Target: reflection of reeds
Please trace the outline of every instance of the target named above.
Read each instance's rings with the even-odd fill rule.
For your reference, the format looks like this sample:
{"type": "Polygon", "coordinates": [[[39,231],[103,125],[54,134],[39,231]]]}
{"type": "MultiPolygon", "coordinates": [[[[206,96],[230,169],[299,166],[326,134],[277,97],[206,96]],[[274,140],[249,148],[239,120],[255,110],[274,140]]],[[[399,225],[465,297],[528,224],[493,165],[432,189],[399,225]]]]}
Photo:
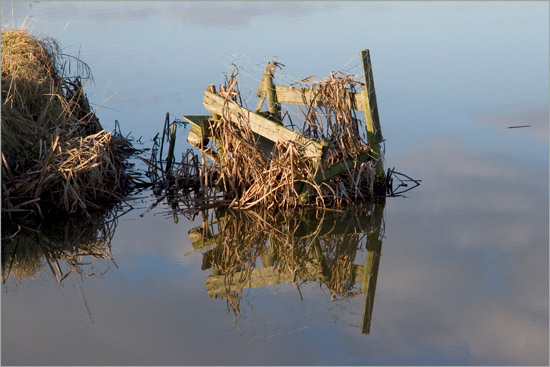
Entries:
{"type": "Polygon", "coordinates": [[[373,225],[372,207],[362,213],[333,213],[325,211],[302,211],[296,214],[285,211],[274,214],[267,211],[236,211],[232,210],[218,211],[216,220],[190,231],[190,238],[197,249],[209,247],[203,258],[203,269],[211,268],[214,274],[207,279],[207,291],[212,296],[234,296],[247,287],[256,287],[288,282],[297,283],[308,281],[318,281],[327,288],[332,298],[344,298],[356,296],[362,290],[356,283],[361,282],[364,272],[363,266],[355,264],[357,251],[365,245],[366,238],[373,225]]]}
{"type": "Polygon", "coordinates": [[[292,282],[300,292],[300,285],[307,282],[319,284],[320,288],[330,294],[332,300],[352,298],[364,293],[365,301],[360,330],[367,335],[370,331],[383,234],[383,215],[385,200],[381,199],[358,210],[344,212],[323,210],[269,211],[218,209],[211,214],[214,218],[204,217],[203,225],[189,230],[189,237],[194,248],[194,252],[207,249],[203,254],[203,269],[211,269],[213,274],[206,278],[206,291],[213,298],[220,298],[227,302],[227,307],[239,318],[244,288],[257,288],[292,282]],[[363,257],[364,265],[357,264],[363,257]]]}
{"type": "Polygon", "coordinates": [[[94,268],[98,260],[107,260],[112,261],[111,244],[117,222],[112,213],[106,217],[100,214],[86,219],[72,218],[61,223],[43,223],[35,228],[19,225],[15,228],[3,228],[2,235],[2,281],[6,282],[11,274],[18,280],[34,276],[44,267],[51,271],[59,282],[73,272],[86,276],[94,276],[101,275],[94,268]]]}

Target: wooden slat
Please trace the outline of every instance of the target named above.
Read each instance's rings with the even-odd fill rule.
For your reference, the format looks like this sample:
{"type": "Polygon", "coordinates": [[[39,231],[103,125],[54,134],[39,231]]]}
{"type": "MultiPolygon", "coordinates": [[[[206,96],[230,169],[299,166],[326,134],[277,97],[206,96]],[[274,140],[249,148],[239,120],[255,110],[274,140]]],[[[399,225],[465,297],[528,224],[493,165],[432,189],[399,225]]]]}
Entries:
{"type": "Polygon", "coordinates": [[[322,154],[322,146],[321,144],[285,127],[259,115],[235,103],[207,90],[204,93],[203,105],[211,112],[219,115],[229,114],[229,118],[237,120],[243,118],[247,119],[252,131],[276,143],[280,141],[289,142],[296,142],[305,146],[305,152],[307,157],[320,157],[322,154]]]}
{"type": "MultiPolygon", "coordinates": [[[[288,86],[281,86],[277,85],[275,88],[278,102],[283,103],[298,104],[316,106],[324,106],[318,95],[318,90],[310,88],[295,88],[288,86]]],[[[346,97],[348,101],[348,105],[350,109],[359,110],[363,110],[364,106],[364,98],[362,93],[355,93],[347,92],[346,97]]]]}

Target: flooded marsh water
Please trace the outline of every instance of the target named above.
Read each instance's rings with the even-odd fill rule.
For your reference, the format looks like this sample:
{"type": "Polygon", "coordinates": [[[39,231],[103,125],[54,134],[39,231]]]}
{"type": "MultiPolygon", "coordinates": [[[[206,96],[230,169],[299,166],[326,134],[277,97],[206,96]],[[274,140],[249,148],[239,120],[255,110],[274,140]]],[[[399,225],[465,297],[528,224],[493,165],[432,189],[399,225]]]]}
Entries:
{"type": "MultiPolygon", "coordinates": [[[[2,330],[2,364],[16,365],[548,365],[549,319],[549,170],[548,2],[2,2],[2,25],[18,25],[25,17],[30,30],[57,38],[66,54],[76,55],[89,64],[95,78],[85,89],[104,128],[111,131],[119,121],[121,129],[149,148],[168,111],[172,118],[206,114],[201,98],[208,83],[220,84],[233,63],[240,67],[240,90],[250,104],[266,63],[274,58],[285,65],[277,74],[278,84],[288,85],[312,74],[324,77],[334,70],[360,75],[360,50],[370,49],[385,147],[386,165],[423,182],[403,197],[390,198],[359,213],[297,213],[284,217],[264,213],[211,210],[203,216],[174,218],[171,206],[147,190],[135,194],[131,210],[115,220],[99,218],[83,227],[64,223],[2,239],[2,330]],[[75,255],[87,253],[77,264],[75,255]]],[[[176,157],[188,149],[186,129],[180,129],[176,157]]]]}

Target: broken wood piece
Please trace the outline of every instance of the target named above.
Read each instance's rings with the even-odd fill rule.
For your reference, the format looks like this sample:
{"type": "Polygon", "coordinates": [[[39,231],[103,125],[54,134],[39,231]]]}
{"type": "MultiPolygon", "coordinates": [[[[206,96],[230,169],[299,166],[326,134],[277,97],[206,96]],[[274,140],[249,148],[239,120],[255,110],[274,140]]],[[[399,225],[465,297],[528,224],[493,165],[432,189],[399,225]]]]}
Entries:
{"type": "Polygon", "coordinates": [[[209,124],[209,120],[210,116],[206,115],[199,115],[197,116],[182,116],[185,121],[189,122],[191,128],[188,136],[187,141],[193,146],[200,150],[204,148],[208,143],[210,134],[209,124]]]}

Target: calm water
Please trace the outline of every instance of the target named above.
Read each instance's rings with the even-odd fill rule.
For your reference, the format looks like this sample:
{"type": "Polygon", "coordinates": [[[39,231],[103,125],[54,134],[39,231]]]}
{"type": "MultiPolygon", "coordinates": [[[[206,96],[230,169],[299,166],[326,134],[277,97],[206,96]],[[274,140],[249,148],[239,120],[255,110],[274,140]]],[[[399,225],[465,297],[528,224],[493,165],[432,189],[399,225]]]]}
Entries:
{"type": "MultiPolygon", "coordinates": [[[[86,91],[107,131],[119,120],[122,129],[147,144],[164,122],[164,115],[203,114],[202,92],[209,83],[220,83],[233,62],[241,67],[243,96],[258,83],[266,61],[275,58],[285,65],[277,80],[287,84],[315,73],[321,78],[334,69],[359,74],[359,51],[370,48],[386,150],[386,164],[423,182],[405,198],[389,198],[383,210],[383,238],[377,249],[367,247],[366,233],[377,226],[374,216],[363,218],[365,225],[337,235],[327,235],[322,239],[329,249],[353,248],[355,270],[368,268],[368,253],[379,255],[369,334],[362,333],[367,301],[364,294],[332,299],[330,289],[319,281],[266,285],[244,290],[240,299],[209,296],[215,293],[212,248],[195,251],[189,231],[202,224],[202,218],[174,221],[166,203],[147,211],[154,199],[148,191],[132,204],[136,207],[118,220],[111,243],[114,262],[99,260],[83,267],[99,276],[82,277],[75,273],[58,283],[46,263],[33,276],[20,280],[10,277],[2,287],[2,365],[548,365],[549,319],[549,135],[548,128],[549,2],[494,2],[122,2],[2,2],[2,25],[19,25],[24,18],[35,34],[42,32],[59,40],[66,54],[78,55],[92,67],[95,82],[86,91]],[[531,125],[526,128],[508,129],[518,125],[531,125]],[[236,301],[241,312],[233,312],[236,301]]],[[[252,235],[263,223],[236,217],[226,220],[238,230],[237,235],[252,235]]],[[[327,223],[357,224],[361,218],[329,218],[327,223]]],[[[187,150],[184,130],[177,150],[187,150]]],[[[259,239],[270,232],[258,230],[259,239]]]]}

